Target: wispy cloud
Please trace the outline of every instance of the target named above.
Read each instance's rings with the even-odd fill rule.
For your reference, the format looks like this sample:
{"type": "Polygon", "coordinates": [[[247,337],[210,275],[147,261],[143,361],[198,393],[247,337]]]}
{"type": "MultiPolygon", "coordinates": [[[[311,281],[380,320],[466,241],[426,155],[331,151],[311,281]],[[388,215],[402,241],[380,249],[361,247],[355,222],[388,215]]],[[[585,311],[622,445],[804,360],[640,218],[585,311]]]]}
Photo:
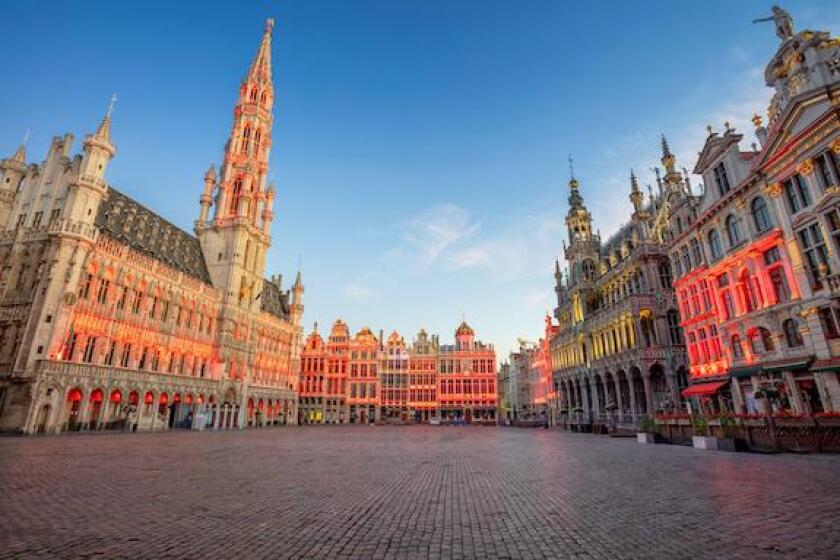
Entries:
{"type": "Polygon", "coordinates": [[[449,248],[473,237],[481,229],[481,223],[473,220],[468,210],[457,205],[449,203],[442,203],[433,206],[414,216],[401,225],[404,240],[420,252],[422,260],[427,264],[433,263],[449,248]]]}
{"type": "Polygon", "coordinates": [[[359,304],[367,304],[379,300],[379,293],[369,286],[358,282],[353,282],[344,286],[343,291],[346,300],[352,303],[359,304]]]}

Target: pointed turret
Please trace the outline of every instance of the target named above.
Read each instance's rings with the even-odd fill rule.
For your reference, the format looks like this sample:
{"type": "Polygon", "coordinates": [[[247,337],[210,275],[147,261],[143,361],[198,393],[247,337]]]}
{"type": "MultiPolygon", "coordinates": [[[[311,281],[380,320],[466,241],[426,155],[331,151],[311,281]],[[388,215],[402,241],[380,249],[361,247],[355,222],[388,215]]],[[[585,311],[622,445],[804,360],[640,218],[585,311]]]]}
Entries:
{"type": "Polygon", "coordinates": [[[639,213],[643,211],[644,200],[644,196],[639,188],[634,171],[631,169],[630,177],[631,187],[631,192],[629,196],[631,203],[633,204],[635,213],[639,213]]]}

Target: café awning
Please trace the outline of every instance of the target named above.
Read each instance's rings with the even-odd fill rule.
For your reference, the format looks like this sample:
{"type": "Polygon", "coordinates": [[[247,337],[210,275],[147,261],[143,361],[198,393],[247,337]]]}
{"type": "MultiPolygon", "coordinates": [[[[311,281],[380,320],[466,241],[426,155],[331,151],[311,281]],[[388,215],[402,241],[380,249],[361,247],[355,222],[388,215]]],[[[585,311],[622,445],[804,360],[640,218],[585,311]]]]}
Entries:
{"type": "Polygon", "coordinates": [[[682,396],[687,397],[705,395],[709,395],[717,392],[723,386],[727,385],[728,381],[717,381],[719,382],[698,383],[683,389],[682,396]]]}

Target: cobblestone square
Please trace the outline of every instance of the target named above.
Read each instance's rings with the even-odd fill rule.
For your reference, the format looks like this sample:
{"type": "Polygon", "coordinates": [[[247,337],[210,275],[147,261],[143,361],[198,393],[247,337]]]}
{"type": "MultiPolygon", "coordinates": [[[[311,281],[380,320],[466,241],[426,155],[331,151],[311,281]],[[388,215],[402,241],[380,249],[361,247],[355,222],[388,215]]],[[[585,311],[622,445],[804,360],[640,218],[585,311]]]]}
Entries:
{"type": "Polygon", "coordinates": [[[284,557],[329,558],[836,558],[840,552],[840,532],[835,524],[840,510],[840,457],[827,455],[764,455],[698,451],[688,447],[639,445],[633,440],[532,429],[425,427],[342,426],[285,428],[216,433],[115,434],[0,439],[0,558],[267,558],[284,557]]]}

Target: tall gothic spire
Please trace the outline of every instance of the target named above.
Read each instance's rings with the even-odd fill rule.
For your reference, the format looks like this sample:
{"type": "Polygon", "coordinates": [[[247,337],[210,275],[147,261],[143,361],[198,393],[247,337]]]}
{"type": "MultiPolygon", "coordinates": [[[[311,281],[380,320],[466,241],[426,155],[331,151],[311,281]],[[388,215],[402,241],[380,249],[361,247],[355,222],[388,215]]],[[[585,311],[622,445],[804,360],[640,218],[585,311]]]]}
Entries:
{"type": "Polygon", "coordinates": [[[233,221],[242,222],[267,235],[273,215],[269,206],[273,201],[273,196],[268,196],[266,181],[271,140],[273,96],[273,87],[271,73],[271,36],[274,24],[273,19],[267,19],[258,50],[240,87],[238,100],[234,110],[234,120],[220,172],[219,190],[214,219],[219,225],[233,221]]]}

